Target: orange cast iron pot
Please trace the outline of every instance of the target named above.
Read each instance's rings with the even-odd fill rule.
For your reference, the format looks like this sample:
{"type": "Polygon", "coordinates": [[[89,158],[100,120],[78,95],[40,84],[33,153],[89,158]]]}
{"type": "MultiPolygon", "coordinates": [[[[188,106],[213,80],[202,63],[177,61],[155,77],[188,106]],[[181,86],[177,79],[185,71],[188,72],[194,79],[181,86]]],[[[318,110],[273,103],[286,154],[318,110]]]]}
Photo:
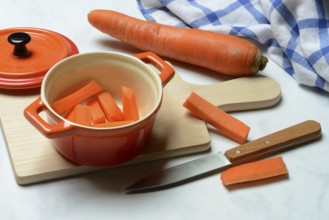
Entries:
{"type": "Polygon", "coordinates": [[[141,153],[145,146],[150,135],[156,115],[162,103],[163,87],[170,80],[174,74],[174,69],[160,58],[151,52],[140,53],[133,56],[115,52],[94,52],[89,53],[74,55],[61,61],[51,68],[45,76],[41,86],[41,96],[28,106],[24,111],[25,116],[31,124],[35,127],[45,136],[51,140],[52,144],[61,155],[73,162],[81,165],[101,167],[118,165],[129,161],[141,153]],[[117,103],[121,103],[121,85],[128,86],[136,91],[137,100],[140,117],[139,120],[129,124],[116,127],[106,128],[90,127],[77,124],[67,120],[61,115],[54,111],[51,106],[54,101],[70,93],[74,88],[78,88],[90,80],[95,80],[101,85],[103,89],[109,91],[113,96],[117,103]],[[150,65],[156,67],[160,72],[155,71],[150,65]],[[41,114],[42,112],[46,113],[46,117],[41,114]]]}

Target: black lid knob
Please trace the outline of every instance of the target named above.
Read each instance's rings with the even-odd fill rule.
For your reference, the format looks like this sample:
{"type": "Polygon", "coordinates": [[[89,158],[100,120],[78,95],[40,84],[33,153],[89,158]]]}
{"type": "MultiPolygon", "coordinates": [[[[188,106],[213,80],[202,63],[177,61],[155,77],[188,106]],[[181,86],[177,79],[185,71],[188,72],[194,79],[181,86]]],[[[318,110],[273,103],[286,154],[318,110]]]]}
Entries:
{"type": "Polygon", "coordinates": [[[14,49],[13,54],[16,56],[20,57],[24,57],[28,56],[29,52],[26,46],[31,40],[31,38],[29,34],[22,32],[17,32],[10,34],[8,37],[8,42],[13,45],[14,45],[14,49]]]}

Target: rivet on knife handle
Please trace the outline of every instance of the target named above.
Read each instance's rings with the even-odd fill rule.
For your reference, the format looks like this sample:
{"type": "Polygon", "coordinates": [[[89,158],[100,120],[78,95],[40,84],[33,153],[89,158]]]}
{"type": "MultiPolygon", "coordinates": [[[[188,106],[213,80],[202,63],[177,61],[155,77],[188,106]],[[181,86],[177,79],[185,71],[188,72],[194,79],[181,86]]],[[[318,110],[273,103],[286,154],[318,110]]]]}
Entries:
{"type": "Polygon", "coordinates": [[[321,127],[319,123],[313,120],[309,120],[296,125],[295,125],[271,134],[258,139],[239,146],[226,151],[225,156],[233,163],[238,163],[247,159],[253,158],[257,158],[263,156],[282,150],[287,149],[312,140],[315,139],[321,135],[321,127]]]}

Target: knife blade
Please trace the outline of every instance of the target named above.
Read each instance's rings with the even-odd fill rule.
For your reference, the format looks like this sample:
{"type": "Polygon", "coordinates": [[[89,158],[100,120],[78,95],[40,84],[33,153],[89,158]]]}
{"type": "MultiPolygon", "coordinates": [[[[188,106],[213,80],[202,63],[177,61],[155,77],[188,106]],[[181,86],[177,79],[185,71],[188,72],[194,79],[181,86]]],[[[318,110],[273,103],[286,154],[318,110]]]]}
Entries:
{"type": "Polygon", "coordinates": [[[321,136],[321,127],[319,123],[313,120],[308,120],[303,122],[254,140],[228,150],[224,153],[220,152],[184,163],[180,165],[165,169],[160,170],[146,177],[126,188],[129,193],[154,190],[169,187],[177,184],[186,182],[205,175],[215,172],[219,172],[232,166],[247,162],[274,154],[280,151],[282,151],[299,146],[304,143],[317,139],[321,136]]]}

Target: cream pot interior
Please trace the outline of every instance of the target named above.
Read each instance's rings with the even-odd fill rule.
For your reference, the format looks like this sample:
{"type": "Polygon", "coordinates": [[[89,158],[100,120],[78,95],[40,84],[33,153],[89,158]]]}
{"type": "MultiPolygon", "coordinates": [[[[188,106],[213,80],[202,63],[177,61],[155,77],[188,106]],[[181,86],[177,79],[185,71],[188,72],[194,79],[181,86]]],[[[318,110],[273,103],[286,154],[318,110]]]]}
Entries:
{"type": "Polygon", "coordinates": [[[50,111],[55,115],[65,121],[65,118],[58,114],[51,108],[51,104],[56,100],[69,94],[80,88],[92,80],[96,80],[101,85],[103,89],[111,93],[118,105],[121,105],[121,86],[126,86],[135,89],[138,106],[140,116],[140,120],[142,120],[152,113],[161,102],[162,92],[162,84],[160,78],[157,73],[140,60],[132,56],[114,52],[98,52],[94,53],[88,53],[71,56],[52,67],[46,75],[43,81],[41,89],[41,99],[50,111]]]}

